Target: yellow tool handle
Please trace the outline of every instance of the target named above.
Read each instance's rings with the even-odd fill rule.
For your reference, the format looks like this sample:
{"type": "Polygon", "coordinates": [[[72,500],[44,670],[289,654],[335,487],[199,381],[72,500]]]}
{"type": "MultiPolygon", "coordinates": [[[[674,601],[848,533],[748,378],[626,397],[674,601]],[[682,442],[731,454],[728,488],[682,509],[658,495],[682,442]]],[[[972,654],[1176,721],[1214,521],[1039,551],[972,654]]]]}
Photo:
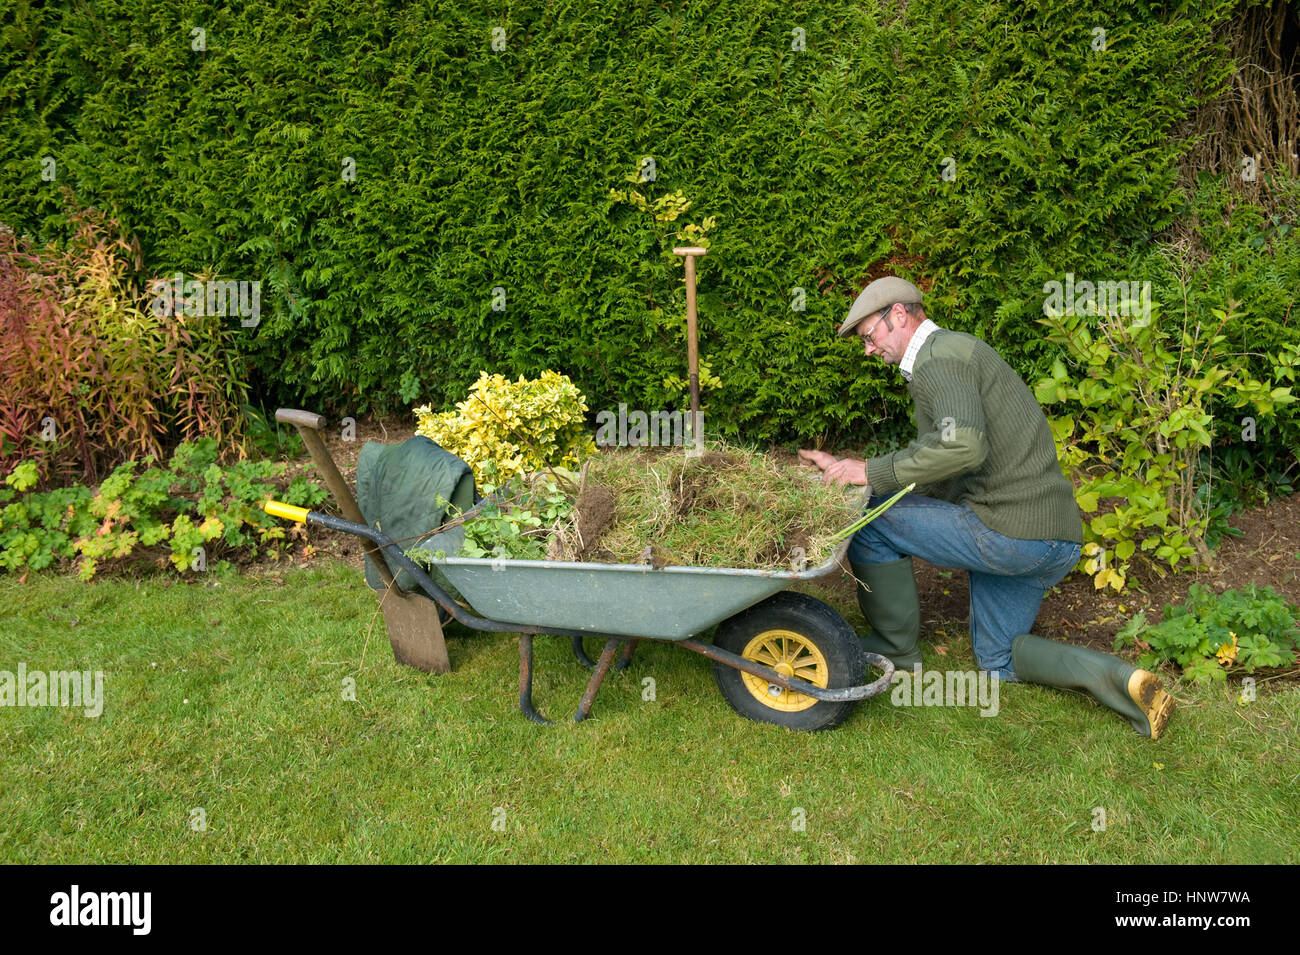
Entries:
{"type": "Polygon", "coordinates": [[[309,509],[295,506],[272,500],[264,504],[264,509],[269,515],[302,523],[306,522],[309,513],[309,509]]]}

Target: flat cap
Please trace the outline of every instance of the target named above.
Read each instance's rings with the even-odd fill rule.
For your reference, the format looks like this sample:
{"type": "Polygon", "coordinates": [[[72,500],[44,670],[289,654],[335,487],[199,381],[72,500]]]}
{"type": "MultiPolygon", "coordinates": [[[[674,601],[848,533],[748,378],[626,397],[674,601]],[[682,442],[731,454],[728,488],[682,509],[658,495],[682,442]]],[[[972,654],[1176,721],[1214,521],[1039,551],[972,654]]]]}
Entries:
{"type": "Polygon", "coordinates": [[[891,276],[886,276],[875,280],[865,287],[854,302],[845,320],[838,330],[838,336],[849,335],[864,318],[895,303],[922,303],[922,293],[920,289],[905,279],[891,276]]]}

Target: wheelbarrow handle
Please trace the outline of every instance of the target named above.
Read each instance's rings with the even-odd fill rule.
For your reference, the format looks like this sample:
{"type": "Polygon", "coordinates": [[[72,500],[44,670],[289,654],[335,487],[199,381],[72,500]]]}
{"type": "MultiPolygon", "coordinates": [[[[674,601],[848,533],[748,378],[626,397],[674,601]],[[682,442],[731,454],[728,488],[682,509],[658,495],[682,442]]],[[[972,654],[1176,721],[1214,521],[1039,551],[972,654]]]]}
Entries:
{"type": "MultiPolygon", "coordinates": [[[[490,632],[519,632],[519,625],[480,617],[468,612],[433,580],[421,566],[412,560],[385,534],[364,523],[355,522],[280,502],[271,500],[263,503],[263,510],[273,516],[302,523],[309,523],[361,537],[376,545],[376,551],[382,550],[392,562],[410,574],[427,595],[441,605],[459,622],[472,629],[490,632]]],[[[527,627],[530,632],[568,636],[575,635],[573,630],[544,627],[527,627]]],[[[382,560],[375,561],[382,567],[382,560]]]]}
{"type": "Polygon", "coordinates": [[[356,522],[365,522],[352,494],[325,446],[320,432],[326,427],[327,419],[319,414],[295,409],[279,408],[275,415],[276,421],[295,425],[316,467],[347,519],[356,522]]]}

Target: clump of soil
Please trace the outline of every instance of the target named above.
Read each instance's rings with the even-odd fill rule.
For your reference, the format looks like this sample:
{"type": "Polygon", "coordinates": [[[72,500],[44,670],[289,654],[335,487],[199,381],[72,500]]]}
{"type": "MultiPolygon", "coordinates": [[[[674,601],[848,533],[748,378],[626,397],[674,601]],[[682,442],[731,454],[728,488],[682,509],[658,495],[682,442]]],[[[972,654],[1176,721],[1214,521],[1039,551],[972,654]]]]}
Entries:
{"type": "Polygon", "coordinates": [[[607,486],[596,484],[585,484],[577,499],[574,512],[578,545],[574,552],[574,559],[581,560],[593,553],[601,536],[613,523],[616,511],[614,495],[607,486]]]}

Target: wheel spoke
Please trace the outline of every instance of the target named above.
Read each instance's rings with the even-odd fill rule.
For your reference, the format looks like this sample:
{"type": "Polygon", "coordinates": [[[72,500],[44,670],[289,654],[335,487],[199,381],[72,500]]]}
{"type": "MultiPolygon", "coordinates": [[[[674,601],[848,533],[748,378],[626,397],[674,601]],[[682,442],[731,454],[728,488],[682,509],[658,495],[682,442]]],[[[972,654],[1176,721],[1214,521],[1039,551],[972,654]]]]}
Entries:
{"type": "Polygon", "coordinates": [[[807,647],[800,647],[794,658],[789,661],[793,667],[798,668],[802,666],[815,665],[817,661],[815,656],[809,651],[807,647]]]}

